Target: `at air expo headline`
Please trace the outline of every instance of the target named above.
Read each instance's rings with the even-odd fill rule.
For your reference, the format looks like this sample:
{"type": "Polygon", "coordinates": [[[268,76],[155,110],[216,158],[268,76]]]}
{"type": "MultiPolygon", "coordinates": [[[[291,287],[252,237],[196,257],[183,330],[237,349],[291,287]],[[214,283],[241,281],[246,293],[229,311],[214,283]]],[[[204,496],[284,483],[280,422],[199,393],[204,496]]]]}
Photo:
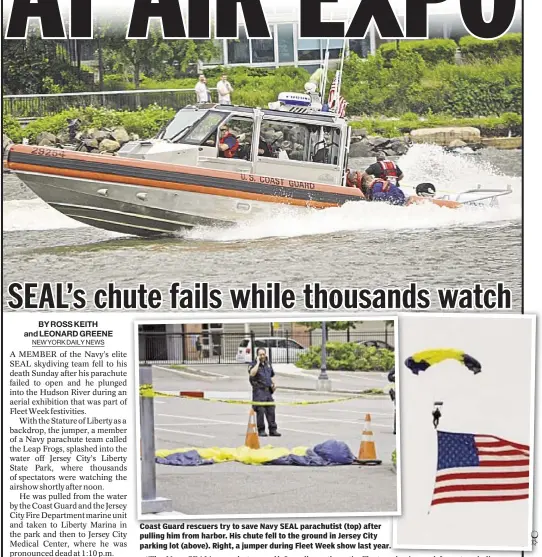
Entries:
{"type": "MultiPolygon", "coordinates": [[[[147,39],[150,21],[159,21],[164,39],[181,39],[238,38],[238,10],[242,12],[248,38],[272,38],[265,12],[259,0],[188,0],[188,16],[183,16],[179,0],[134,0],[126,39],[147,39]]],[[[322,12],[323,5],[337,4],[340,0],[297,0],[299,19],[299,38],[365,38],[372,20],[381,39],[428,39],[429,18],[428,5],[445,3],[449,0],[406,0],[404,28],[388,0],[352,0],[352,5],[359,4],[350,21],[325,21],[322,12]]],[[[38,19],[41,27],[41,36],[45,39],[90,39],[94,37],[93,28],[94,13],[91,0],[71,0],[69,18],[63,18],[58,0],[14,0],[5,35],[5,39],[25,39],[27,35],[30,21],[38,19]]],[[[481,39],[494,39],[506,34],[514,19],[517,0],[494,0],[491,18],[484,12],[482,0],[460,0],[460,15],[466,28],[470,34],[481,39]]],[[[295,0],[291,4],[292,14],[296,4],[295,0]]]]}

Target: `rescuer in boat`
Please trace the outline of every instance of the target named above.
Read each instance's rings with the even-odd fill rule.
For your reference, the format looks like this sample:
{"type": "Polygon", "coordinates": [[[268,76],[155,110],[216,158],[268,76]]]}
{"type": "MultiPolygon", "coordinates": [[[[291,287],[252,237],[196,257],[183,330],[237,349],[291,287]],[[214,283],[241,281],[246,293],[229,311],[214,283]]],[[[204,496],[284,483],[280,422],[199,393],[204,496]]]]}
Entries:
{"type": "Polygon", "coordinates": [[[219,150],[219,156],[227,158],[235,158],[236,154],[239,149],[239,141],[237,137],[231,132],[229,126],[223,124],[220,129],[219,150]]]}
{"type": "Polygon", "coordinates": [[[379,152],[376,156],[376,162],[369,166],[361,176],[362,190],[367,199],[371,201],[382,201],[398,205],[404,205],[406,202],[406,197],[400,187],[399,181],[403,179],[404,175],[400,168],[392,161],[387,159],[385,153],[379,152]],[[362,185],[368,181],[370,182],[365,186],[362,185]],[[371,179],[371,175],[375,178],[371,179]]]}

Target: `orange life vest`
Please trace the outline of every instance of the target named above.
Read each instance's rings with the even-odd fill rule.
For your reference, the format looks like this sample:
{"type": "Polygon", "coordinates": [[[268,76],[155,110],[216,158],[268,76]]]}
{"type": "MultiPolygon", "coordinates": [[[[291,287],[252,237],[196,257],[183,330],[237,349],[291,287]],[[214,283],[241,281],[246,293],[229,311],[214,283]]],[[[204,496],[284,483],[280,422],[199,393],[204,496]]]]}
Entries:
{"type": "Polygon", "coordinates": [[[397,171],[397,167],[394,162],[393,162],[389,160],[385,160],[381,161],[377,161],[380,166],[383,172],[383,178],[394,177],[398,177],[397,171]]]}
{"type": "Polygon", "coordinates": [[[232,134],[231,133],[227,133],[224,137],[220,139],[220,144],[224,144],[227,137],[233,137],[235,140],[235,144],[230,148],[223,152],[225,158],[233,158],[235,154],[239,148],[239,142],[237,138],[232,134]]]}

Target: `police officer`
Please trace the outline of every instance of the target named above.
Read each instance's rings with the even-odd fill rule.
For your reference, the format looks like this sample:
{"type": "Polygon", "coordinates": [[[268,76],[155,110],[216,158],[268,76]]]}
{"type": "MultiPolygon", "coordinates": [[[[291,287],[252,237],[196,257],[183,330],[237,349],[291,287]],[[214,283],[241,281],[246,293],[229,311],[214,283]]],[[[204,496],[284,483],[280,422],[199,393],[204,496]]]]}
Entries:
{"type": "MultiPolygon", "coordinates": [[[[249,379],[253,389],[252,400],[258,402],[274,402],[273,395],[275,388],[274,379],[274,371],[268,359],[265,348],[258,348],[256,356],[256,361],[251,364],[249,368],[249,379]]],[[[265,420],[266,418],[270,436],[280,437],[281,435],[277,430],[277,426],[275,418],[275,406],[271,405],[259,406],[254,404],[253,408],[256,413],[257,421],[258,435],[262,437],[268,436],[265,430],[265,420]]]]}
{"type": "Polygon", "coordinates": [[[396,406],[395,400],[396,402],[395,381],[395,369],[392,369],[388,374],[388,380],[391,384],[391,386],[389,391],[390,397],[392,401],[394,404],[394,422],[393,433],[395,436],[396,432],[396,410],[395,406],[396,406]]]}

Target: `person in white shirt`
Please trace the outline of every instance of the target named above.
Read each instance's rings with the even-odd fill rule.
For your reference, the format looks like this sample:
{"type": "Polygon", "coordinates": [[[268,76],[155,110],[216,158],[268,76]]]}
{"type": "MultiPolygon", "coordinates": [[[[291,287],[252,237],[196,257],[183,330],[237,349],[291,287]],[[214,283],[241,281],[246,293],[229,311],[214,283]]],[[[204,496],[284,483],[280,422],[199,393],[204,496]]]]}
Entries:
{"type": "Polygon", "coordinates": [[[231,93],[233,92],[233,88],[227,79],[227,75],[223,74],[221,80],[217,83],[217,87],[219,102],[221,104],[231,104],[231,93]]]}
{"type": "Polygon", "coordinates": [[[195,91],[197,96],[197,103],[205,103],[209,102],[209,92],[207,86],[207,81],[204,75],[202,73],[199,77],[199,80],[195,87],[195,91]]]}

